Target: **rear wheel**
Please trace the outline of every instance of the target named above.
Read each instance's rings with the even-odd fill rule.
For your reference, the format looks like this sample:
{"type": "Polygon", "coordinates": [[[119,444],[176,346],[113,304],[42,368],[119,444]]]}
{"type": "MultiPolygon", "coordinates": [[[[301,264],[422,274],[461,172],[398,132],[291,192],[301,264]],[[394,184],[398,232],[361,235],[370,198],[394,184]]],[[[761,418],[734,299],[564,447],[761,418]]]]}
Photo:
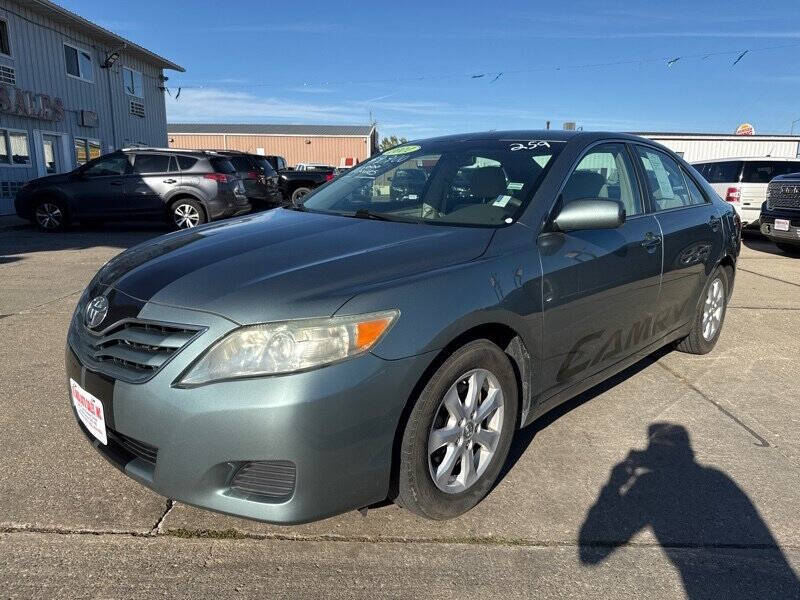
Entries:
{"type": "Polygon", "coordinates": [[[302,203],[302,198],[309,193],[310,193],[311,189],[306,187],[299,187],[292,193],[291,200],[293,205],[297,206],[302,203]]]}
{"type": "Polygon", "coordinates": [[[54,232],[63,231],[67,223],[67,215],[66,210],[62,202],[52,199],[44,199],[37,202],[34,209],[34,220],[41,231],[54,232]]]}
{"type": "Polygon", "coordinates": [[[790,244],[778,242],[775,242],[775,246],[783,252],[792,256],[800,256],[800,245],[790,244]]]}
{"type": "Polygon", "coordinates": [[[724,320],[727,305],[729,285],[726,270],[718,266],[712,274],[705,287],[703,297],[692,325],[691,333],[677,344],[677,349],[683,352],[695,354],[705,354],[711,351],[718,340],[724,320]]]}
{"type": "Polygon", "coordinates": [[[413,408],[403,434],[397,486],[397,503],[415,513],[427,518],[441,520],[459,516],[479,503],[492,488],[507,457],[515,428],[518,402],[516,378],[510,361],[499,347],[487,340],[478,340],[464,346],[452,354],[431,377],[413,408]]]}
{"type": "Polygon", "coordinates": [[[184,198],[176,201],[170,206],[170,224],[177,229],[186,229],[195,227],[206,222],[205,212],[198,201],[188,198],[184,198]]]}

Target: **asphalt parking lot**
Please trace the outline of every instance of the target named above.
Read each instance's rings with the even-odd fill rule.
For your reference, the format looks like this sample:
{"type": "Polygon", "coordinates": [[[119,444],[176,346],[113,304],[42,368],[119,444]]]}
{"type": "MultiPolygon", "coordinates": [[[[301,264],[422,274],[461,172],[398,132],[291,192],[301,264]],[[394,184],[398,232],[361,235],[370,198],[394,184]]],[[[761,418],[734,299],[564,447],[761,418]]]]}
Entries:
{"type": "Polygon", "coordinates": [[[367,598],[488,596],[554,598],[800,598],[800,421],[798,364],[800,325],[800,260],[787,257],[753,233],[746,238],[721,340],[712,354],[697,357],[664,350],[569,403],[518,434],[502,480],[486,500],[461,518],[441,523],[422,520],[390,504],[298,527],[278,527],[204,512],[157,496],[114,470],[87,443],[73,422],[64,380],[63,353],[67,325],[81,290],[100,266],[123,248],[162,233],[161,229],[81,229],[47,236],[25,226],[0,224],[0,478],[0,598],[97,598],[360,597],[367,598]],[[679,434],[674,452],[666,457],[648,449],[648,428],[654,423],[672,423],[679,434]],[[619,463],[633,455],[643,471],[657,474],[646,487],[621,477],[619,463]]]}

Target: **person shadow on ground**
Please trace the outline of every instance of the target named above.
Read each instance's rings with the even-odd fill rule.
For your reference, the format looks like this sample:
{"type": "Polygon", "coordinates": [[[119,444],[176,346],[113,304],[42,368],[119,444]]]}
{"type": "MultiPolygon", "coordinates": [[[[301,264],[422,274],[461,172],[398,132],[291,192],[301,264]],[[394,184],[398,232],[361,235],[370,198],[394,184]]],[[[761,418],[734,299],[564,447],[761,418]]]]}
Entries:
{"type": "Polygon", "coordinates": [[[666,555],[680,574],[687,598],[691,600],[711,598],[800,599],[800,582],[755,506],[730,477],[718,469],[697,463],[687,430],[679,425],[663,422],[648,426],[648,447],[644,450],[631,450],[625,460],[613,467],[608,481],[587,514],[579,534],[579,558],[583,565],[597,565],[630,540],[643,528],[650,527],[666,555]]]}

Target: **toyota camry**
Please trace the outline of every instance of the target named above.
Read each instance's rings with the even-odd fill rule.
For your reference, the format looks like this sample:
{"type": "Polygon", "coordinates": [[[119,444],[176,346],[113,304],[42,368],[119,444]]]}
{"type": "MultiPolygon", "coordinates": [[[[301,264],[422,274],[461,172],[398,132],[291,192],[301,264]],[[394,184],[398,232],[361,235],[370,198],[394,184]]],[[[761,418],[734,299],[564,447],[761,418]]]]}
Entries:
{"type": "Polygon", "coordinates": [[[457,135],[407,143],[381,153],[307,195],[301,204],[165,235],[125,251],[102,267],[81,297],[69,329],[66,358],[68,392],[78,426],[97,451],[127,475],[164,496],[223,513],[286,524],[310,521],[389,499],[423,517],[442,520],[460,515],[482,500],[497,481],[516,432],[561,403],[668,344],[695,355],[711,352],[720,335],[733,286],[741,229],[735,213],[688,163],[662,146],[632,135],[582,132],[510,131],[457,135]]]}

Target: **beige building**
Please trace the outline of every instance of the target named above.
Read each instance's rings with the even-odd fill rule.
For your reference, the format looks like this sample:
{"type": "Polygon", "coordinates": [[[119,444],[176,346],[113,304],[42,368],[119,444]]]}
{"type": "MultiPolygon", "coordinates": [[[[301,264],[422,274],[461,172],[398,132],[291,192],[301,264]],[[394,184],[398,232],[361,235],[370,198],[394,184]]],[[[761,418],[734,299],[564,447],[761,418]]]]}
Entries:
{"type": "Polygon", "coordinates": [[[182,124],[174,123],[167,126],[170,147],[196,149],[239,150],[258,154],[283,156],[291,167],[301,163],[319,163],[338,167],[356,165],[377,152],[378,134],[374,125],[298,125],[266,124],[182,124]]]}

